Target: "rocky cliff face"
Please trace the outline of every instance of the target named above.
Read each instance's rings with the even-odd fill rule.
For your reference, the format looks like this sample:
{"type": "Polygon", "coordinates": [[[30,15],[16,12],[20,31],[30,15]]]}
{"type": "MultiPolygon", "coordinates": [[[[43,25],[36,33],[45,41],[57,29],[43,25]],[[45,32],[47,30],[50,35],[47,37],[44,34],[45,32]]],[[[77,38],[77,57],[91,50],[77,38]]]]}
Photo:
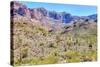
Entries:
{"type": "Polygon", "coordinates": [[[13,16],[18,15],[26,17],[33,19],[39,20],[42,21],[48,21],[49,20],[54,22],[57,21],[63,23],[69,23],[75,19],[76,20],[83,19],[81,18],[86,19],[96,19],[97,17],[97,15],[96,14],[88,16],[81,17],[75,16],[73,16],[69,13],[63,12],[59,12],[59,13],[55,11],[49,11],[44,8],[40,7],[41,8],[34,8],[32,9],[28,8],[24,5],[20,3],[16,2],[12,2],[11,5],[11,12],[12,10],[11,15],[13,16]]]}

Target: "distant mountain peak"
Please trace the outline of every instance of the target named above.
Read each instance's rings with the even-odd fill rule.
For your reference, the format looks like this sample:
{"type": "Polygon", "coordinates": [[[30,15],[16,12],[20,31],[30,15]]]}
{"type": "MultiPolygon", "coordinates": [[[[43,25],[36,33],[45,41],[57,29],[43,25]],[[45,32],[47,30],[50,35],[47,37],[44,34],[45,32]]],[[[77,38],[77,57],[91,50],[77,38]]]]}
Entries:
{"type": "Polygon", "coordinates": [[[72,16],[71,14],[64,11],[62,12],[50,11],[42,7],[34,8],[27,8],[27,6],[19,2],[14,1],[12,2],[11,3],[11,16],[19,15],[22,16],[27,17],[33,19],[35,19],[41,21],[45,21],[43,22],[50,20],[55,22],[56,21],[63,23],[69,23],[74,20],[85,19],[97,19],[97,14],[95,14],[87,16],[82,17],[76,16],[72,16]]]}

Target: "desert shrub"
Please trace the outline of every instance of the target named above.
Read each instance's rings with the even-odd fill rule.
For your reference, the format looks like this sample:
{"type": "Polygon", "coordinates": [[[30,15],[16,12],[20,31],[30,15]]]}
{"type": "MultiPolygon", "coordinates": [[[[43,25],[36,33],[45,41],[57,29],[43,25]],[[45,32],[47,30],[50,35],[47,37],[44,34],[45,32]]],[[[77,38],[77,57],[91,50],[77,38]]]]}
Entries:
{"type": "Polygon", "coordinates": [[[40,46],[43,46],[44,45],[43,41],[41,44],[40,42],[40,46]]]}
{"type": "Polygon", "coordinates": [[[13,40],[14,44],[13,46],[15,50],[16,49],[20,47],[22,43],[22,39],[18,36],[14,36],[16,35],[12,36],[14,37],[14,42],[13,40]]]}
{"type": "Polygon", "coordinates": [[[80,54],[78,52],[74,51],[68,51],[64,53],[66,57],[67,57],[66,62],[80,62],[80,57],[79,59],[80,54]]]}
{"type": "Polygon", "coordinates": [[[23,47],[21,50],[21,56],[22,58],[26,58],[28,55],[27,56],[28,51],[28,47],[23,47]]]}
{"type": "Polygon", "coordinates": [[[38,63],[40,60],[38,58],[34,57],[32,58],[28,60],[27,59],[27,64],[38,64],[38,63]]]}
{"type": "Polygon", "coordinates": [[[91,50],[87,52],[86,55],[91,61],[96,61],[97,59],[97,52],[95,50],[91,50]]]}
{"type": "Polygon", "coordinates": [[[71,46],[73,43],[73,38],[71,36],[67,36],[66,43],[66,45],[71,46]]]}
{"type": "Polygon", "coordinates": [[[79,57],[73,57],[65,60],[67,61],[65,62],[71,63],[76,62],[80,62],[81,61],[79,57]]]}
{"type": "Polygon", "coordinates": [[[57,46],[57,44],[55,43],[50,43],[49,47],[52,48],[56,48],[57,46]]]}
{"type": "Polygon", "coordinates": [[[58,42],[62,41],[61,36],[56,35],[56,43],[60,43],[58,42]]]}
{"type": "Polygon", "coordinates": [[[42,60],[40,58],[36,57],[31,58],[31,59],[25,61],[27,62],[24,63],[23,61],[23,64],[51,64],[57,63],[58,59],[58,58],[53,55],[47,55],[49,56],[45,56],[42,60]]]}
{"type": "Polygon", "coordinates": [[[85,62],[88,61],[96,61],[97,59],[97,54],[96,50],[91,50],[87,51],[83,52],[85,51],[81,52],[80,53],[80,57],[81,61],[85,62]]]}
{"type": "Polygon", "coordinates": [[[51,55],[46,56],[43,61],[40,61],[40,64],[52,64],[57,63],[58,59],[59,58],[55,56],[51,54],[51,55]]]}
{"type": "Polygon", "coordinates": [[[20,63],[22,63],[20,59],[16,59],[14,62],[13,66],[17,66],[22,64],[20,63]]]}
{"type": "Polygon", "coordinates": [[[64,55],[72,57],[75,56],[79,56],[79,53],[75,51],[68,51],[64,53],[66,54],[64,55]]]}
{"type": "Polygon", "coordinates": [[[37,27],[39,28],[37,30],[41,32],[43,36],[47,36],[48,32],[45,28],[41,27],[37,27]]]}

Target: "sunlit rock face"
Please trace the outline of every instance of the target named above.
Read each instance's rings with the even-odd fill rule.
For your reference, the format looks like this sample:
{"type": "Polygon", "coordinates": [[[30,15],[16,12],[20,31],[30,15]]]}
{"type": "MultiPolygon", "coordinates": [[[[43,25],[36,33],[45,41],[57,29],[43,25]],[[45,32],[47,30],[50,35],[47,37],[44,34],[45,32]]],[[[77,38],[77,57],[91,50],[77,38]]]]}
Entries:
{"type": "Polygon", "coordinates": [[[33,8],[31,9],[22,4],[15,1],[16,2],[12,2],[11,5],[11,15],[14,16],[12,15],[17,15],[24,16],[25,17],[34,19],[42,21],[49,21],[47,20],[54,21],[58,21],[62,23],[71,23],[69,22],[81,19],[86,20],[84,19],[89,19],[92,20],[90,19],[96,20],[97,16],[97,14],[95,14],[88,16],[80,16],[82,17],[77,16],[73,16],[69,13],[63,12],[49,11],[46,9],[42,7],[37,8],[33,8]]]}

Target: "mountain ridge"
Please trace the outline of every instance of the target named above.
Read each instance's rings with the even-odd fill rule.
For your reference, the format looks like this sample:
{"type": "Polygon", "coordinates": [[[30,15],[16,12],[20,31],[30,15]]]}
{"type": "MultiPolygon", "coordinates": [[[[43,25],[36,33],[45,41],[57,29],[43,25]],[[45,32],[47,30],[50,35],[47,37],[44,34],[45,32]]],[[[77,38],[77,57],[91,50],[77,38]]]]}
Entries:
{"type": "Polygon", "coordinates": [[[46,22],[44,21],[46,20],[50,20],[54,22],[57,21],[63,23],[69,23],[74,20],[85,19],[91,19],[96,20],[97,16],[97,14],[93,14],[88,16],[73,16],[69,13],[65,12],[59,12],[53,11],[49,11],[46,9],[42,7],[36,8],[31,8],[33,9],[29,8],[28,8],[24,5],[18,2],[14,2],[16,1],[10,3],[12,4],[11,7],[11,16],[20,15],[21,16],[25,16],[29,18],[38,20],[46,22]]]}

